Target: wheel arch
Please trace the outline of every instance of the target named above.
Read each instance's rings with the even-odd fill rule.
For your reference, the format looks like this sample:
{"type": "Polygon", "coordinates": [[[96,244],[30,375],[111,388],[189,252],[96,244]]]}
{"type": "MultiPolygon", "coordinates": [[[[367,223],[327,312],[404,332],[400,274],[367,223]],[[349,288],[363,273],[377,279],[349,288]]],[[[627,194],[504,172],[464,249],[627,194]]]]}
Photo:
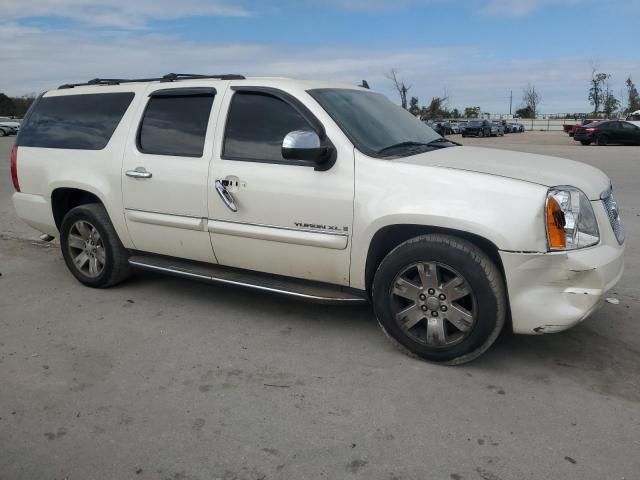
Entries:
{"type": "Polygon", "coordinates": [[[96,203],[104,205],[104,202],[95,194],[83,189],[68,187],[58,187],[51,192],[51,206],[54,219],[57,229],[60,230],[64,216],[72,209],[78,206],[87,204],[96,203]]]}
{"type": "Polygon", "coordinates": [[[422,235],[437,233],[451,235],[468,241],[476,246],[489,256],[499,269],[506,283],[504,268],[499,253],[498,247],[490,240],[482,236],[469,232],[450,228],[415,224],[394,224],[382,227],[374,234],[369,245],[365,265],[365,281],[366,291],[370,294],[375,273],[379,264],[390,251],[400,244],[412,238],[422,235]]]}

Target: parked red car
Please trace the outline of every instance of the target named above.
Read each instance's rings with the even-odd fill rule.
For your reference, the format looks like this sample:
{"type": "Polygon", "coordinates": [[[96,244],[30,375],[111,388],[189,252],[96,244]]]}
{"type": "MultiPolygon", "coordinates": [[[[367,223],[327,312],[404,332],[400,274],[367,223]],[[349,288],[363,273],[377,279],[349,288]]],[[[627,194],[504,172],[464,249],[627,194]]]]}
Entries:
{"type": "Polygon", "coordinates": [[[570,137],[573,137],[575,133],[577,128],[582,126],[587,125],[590,123],[602,121],[602,119],[585,119],[581,121],[581,122],[573,124],[566,124],[568,123],[563,124],[563,130],[567,133],[568,133],[570,137]]]}

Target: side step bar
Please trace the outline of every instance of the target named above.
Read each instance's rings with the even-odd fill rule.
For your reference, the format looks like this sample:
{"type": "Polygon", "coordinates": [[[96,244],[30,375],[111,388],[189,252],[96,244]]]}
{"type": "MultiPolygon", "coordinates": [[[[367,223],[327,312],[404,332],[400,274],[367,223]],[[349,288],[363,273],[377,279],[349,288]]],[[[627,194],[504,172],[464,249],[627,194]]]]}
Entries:
{"type": "Polygon", "coordinates": [[[196,280],[219,284],[248,288],[264,292],[287,296],[314,303],[331,304],[358,304],[367,302],[365,292],[354,290],[339,286],[250,271],[237,269],[216,265],[154,255],[136,255],[129,257],[129,264],[134,268],[196,280]]]}

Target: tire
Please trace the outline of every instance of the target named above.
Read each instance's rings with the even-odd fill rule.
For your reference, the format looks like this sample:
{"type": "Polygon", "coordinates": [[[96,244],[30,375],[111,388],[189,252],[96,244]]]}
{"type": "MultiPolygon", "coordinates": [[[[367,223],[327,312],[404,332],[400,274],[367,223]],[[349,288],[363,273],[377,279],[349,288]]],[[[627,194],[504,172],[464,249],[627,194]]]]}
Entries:
{"type": "Polygon", "coordinates": [[[601,134],[597,136],[596,141],[596,142],[598,146],[606,146],[608,143],[609,139],[607,135],[605,134],[601,134]]]}
{"type": "Polygon", "coordinates": [[[0,129],[0,137],[3,137],[8,135],[6,131],[4,129],[0,129]]]}
{"type": "Polygon", "coordinates": [[[506,292],[502,276],[498,268],[484,252],[469,242],[453,236],[438,234],[430,234],[413,238],[397,246],[381,262],[375,274],[372,290],[372,301],[377,320],[387,337],[398,347],[408,355],[430,361],[450,365],[459,365],[477,358],[493,344],[504,326],[506,311],[506,292]],[[438,272],[438,281],[433,281],[434,275],[420,275],[420,264],[424,272],[438,272]]]}
{"type": "Polygon", "coordinates": [[[117,284],[129,277],[131,269],[128,263],[128,252],[123,246],[115,230],[103,205],[99,204],[86,204],[74,208],[65,215],[60,230],[60,239],[62,252],[66,265],[77,280],[87,286],[95,288],[106,288],[117,284]],[[78,267],[76,261],[81,261],[82,265],[78,267]]]}
{"type": "Polygon", "coordinates": [[[585,146],[587,146],[591,144],[591,142],[589,141],[584,140],[579,142],[581,143],[581,144],[585,146]]]}
{"type": "Polygon", "coordinates": [[[478,137],[484,137],[484,132],[483,130],[479,130],[478,133],[478,137]]]}

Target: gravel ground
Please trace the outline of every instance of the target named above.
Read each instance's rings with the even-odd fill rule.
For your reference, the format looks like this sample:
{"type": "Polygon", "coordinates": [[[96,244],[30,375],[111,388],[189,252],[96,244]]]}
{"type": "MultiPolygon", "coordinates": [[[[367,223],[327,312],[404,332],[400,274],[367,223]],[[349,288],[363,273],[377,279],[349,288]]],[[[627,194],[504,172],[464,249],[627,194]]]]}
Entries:
{"type": "Polygon", "coordinates": [[[12,140],[0,137],[0,157],[4,166],[0,186],[0,479],[157,479],[161,480],[354,478],[371,479],[515,480],[532,479],[636,479],[640,470],[640,308],[640,194],[640,147],[582,147],[562,133],[529,132],[500,138],[464,139],[464,143],[563,156],[595,165],[612,177],[628,234],[625,277],[610,295],[620,303],[608,304],[581,325],[565,333],[538,337],[503,335],[489,352],[472,364],[449,368],[413,360],[397,352],[379,331],[369,309],[311,305],[255,293],[146,274],[116,288],[100,291],[83,288],[66,270],[56,244],[38,243],[36,233],[15,219],[10,199],[12,189],[8,171],[8,154],[12,140]]]}

